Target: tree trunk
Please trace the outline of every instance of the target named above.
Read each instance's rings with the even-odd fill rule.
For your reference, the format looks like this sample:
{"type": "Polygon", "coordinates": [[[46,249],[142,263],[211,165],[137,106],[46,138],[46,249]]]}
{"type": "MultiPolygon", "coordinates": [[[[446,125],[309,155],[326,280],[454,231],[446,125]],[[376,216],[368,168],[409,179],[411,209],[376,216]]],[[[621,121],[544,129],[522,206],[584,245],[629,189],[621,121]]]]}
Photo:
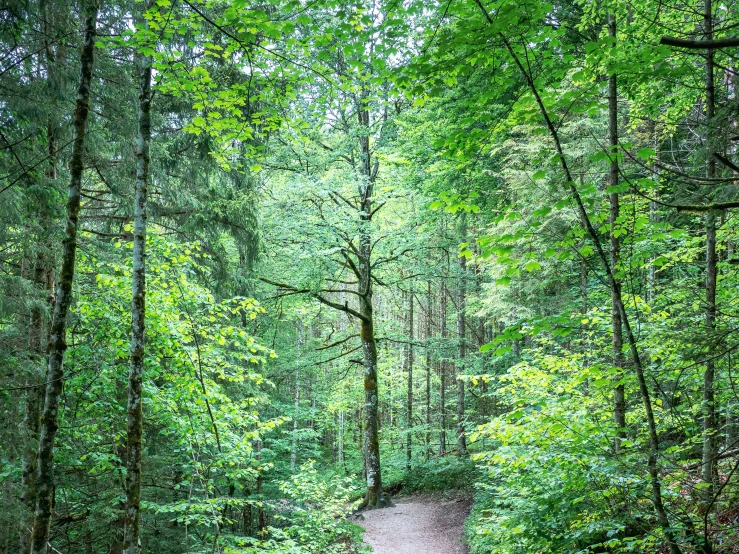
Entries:
{"type": "MultiPolygon", "coordinates": [[[[703,440],[702,463],[702,479],[707,486],[702,490],[703,502],[710,502],[713,496],[713,488],[715,468],[716,446],[716,416],[714,392],[715,370],[714,360],[709,360],[706,364],[704,375],[703,396],[703,440]]],[[[712,342],[714,340],[713,333],[715,329],[717,273],[716,244],[716,223],[715,212],[710,212],[706,217],[706,297],[705,322],[709,345],[709,352],[714,352],[716,347],[712,342]]]]}
{"type": "Polygon", "coordinates": [[[445,356],[446,340],[448,336],[446,317],[448,305],[447,292],[444,280],[442,280],[440,287],[440,311],[439,315],[440,323],[440,332],[444,349],[440,363],[440,443],[439,454],[443,456],[446,452],[446,363],[445,356]]]}
{"type": "Polygon", "coordinates": [[[362,457],[362,480],[366,481],[367,477],[367,462],[366,449],[364,445],[364,437],[363,414],[363,410],[360,408],[357,412],[358,436],[358,441],[359,451],[362,457]]]}
{"type": "MultiPolygon", "coordinates": [[[[704,374],[702,412],[703,416],[702,480],[705,486],[701,491],[702,508],[707,512],[714,496],[715,462],[717,451],[716,411],[714,390],[715,380],[715,365],[713,359],[708,359],[704,374]]],[[[714,352],[718,345],[713,344],[716,318],[717,266],[716,237],[716,212],[709,212],[705,217],[706,224],[705,323],[709,344],[709,352],[714,352]]],[[[714,53],[709,48],[706,52],[706,77],[705,81],[706,101],[706,177],[712,180],[716,174],[716,168],[714,156],[714,133],[712,128],[715,111],[714,53]]],[[[706,40],[713,40],[712,0],[704,0],[704,31],[706,40]]],[[[704,513],[704,540],[703,553],[708,554],[713,551],[708,534],[707,523],[708,513],[704,513]]]]}
{"type": "MultiPolygon", "coordinates": [[[[649,265],[647,280],[647,300],[651,305],[655,300],[657,292],[657,282],[656,267],[654,263],[655,256],[651,257],[649,265]]],[[[656,126],[654,122],[650,122],[649,127],[649,132],[656,154],[656,158],[651,170],[654,176],[659,180],[660,174],[660,144],[657,135],[656,126]]],[[[649,219],[651,226],[659,222],[658,203],[652,199],[649,203],[649,219]]],[[[656,190],[653,194],[657,195],[659,194],[656,190]]]]}
{"type": "Polygon", "coordinates": [[[378,392],[377,369],[377,351],[373,328],[371,302],[362,301],[362,314],[370,320],[362,321],[360,333],[362,342],[364,377],[365,405],[364,440],[364,446],[366,454],[367,476],[366,477],[367,489],[364,503],[366,507],[376,507],[382,502],[382,489],[380,461],[378,421],[378,392]]]}
{"type": "Polygon", "coordinates": [[[89,110],[89,100],[92,75],[98,6],[94,1],[86,10],[85,35],[81,53],[80,81],[78,86],[74,119],[74,140],[70,166],[70,180],[66,209],[67,217],[65,238],[63,242],[62,265],[50,332],[46,390],[40,432],[37,471],[37,495],[34,524],[31,541],[31,554],[46,554],[51,520],[54,489],[53,465],[55,436],[58,428],[58,413],[64,377],[63,359],[66,348],[66,337],[67,317],[71,303],[72,288],[75,274],[78,223],[80,207],[82,178],[84,169],[83,161],[86,129],[89,110]]]}
{"type": "MultiPolygon", "coordinates": [[[[345,414],[343,406],[339,413],[338,438],[337,436],[338,446],[338,462],[343,468],[345,464],[344,447],[345,421],[345,414]]],[[[345,312],[340,312],[340,320],[341,336],[345,338],[348,327],[348,314],[345,312]]],[[[347,295],[344,289],[345,285],[343,283],[341,286],[342,291],[340,295],[341,305],[347,305],[347,295]]]]}
{"type": "Polygon", "coordinates": [[[425,395],[426,405],[425,407],[426,419],[425,423],[426,427],[425,437],[426,459],[428,461],[431,455],[431,373],[432,368],[431,345],[430,345],[432,329],[432,303],[431,282],[429,281],[427,285],[427,307],[425,325],[426,344],[425,347],[426,352],[425,367],[426,373],[425,378],[425,395]]]}
{"type": "MultiPolygon", "coordinates": [[[[613,74],[609,78],[608,112],[609,116],[609,154],[610,158],[609,173],[609,184],[612,189],[608,194],[610,208],[609,212],[610,234],[610,255],[611,271],[617,277],[620,254],[620,241],[616,233],[617,222],[620,212],[619,194],[615,189],[619,183],[619,166],[617,158],[618,148],[618,114],[617,75],[613,74]]],[[[611,292],[612,308],[611,312],[612,334],[612,361],[615,368],[624,368],[622,322],[618,307],[617,291],[612,288],[611,292]]],[[[620,445],[620,441],[625,438],[626,418],[625,388],[623,384],[615,386],[613,399],[614,407],[614,419],[617,429],[617,437],[614,444],[618,451],[620,445]]],[[[616,33],[617,29],[615,15],[608,14],[608,27],[609,35],[614,41],[611,48],[615,48],[616,33]]],[[[620,381],[622,377],[620,372],[615,378],[620,381]]]]}
{"type": "Polygon", "coordinates": [[[127,493],[123,549],[123,554],[141,554],[140,535],[141,466],[143,429],[143,376],[145,361],[145,294],[147,202],[149,171],[149,154],[151,135],[151,87],[152,61],[149,56],[140,56],[140,83],[138,117],[138,133],[136,155],[137,160],[134,211],[132,291],[132,331],[130,347],[130,368],[128,390],[127,449],[127,463],[126,486],[127,493]]]}
{"type": "MultiPolygon", "coordinates": [[[[514,286],[513,293],[514,302],[511,311],[511,317],[514,325],[518,325],[518,314],[517,305],[519,300],[518,296],[518,292],[514,286]]],[[[520,340],[515,337],[512,341],[512,352],[516,359],[520,359],[520,340]]]]}
{"type": "MultiPolygon", "coordinates": [[[[38,374],[32,369],[26,379],[27,386],[25,404],[24,431],[25,439],[22,463],[21,488],[22,501],[27,510],[21,522],[21,554],[27,554],[31,548],[31,535],[33,524],[33,515],[37,497],[36,482],[36,470],[39,441],[39,417],[42,386],[38,374]]],[[[44,323],[43,310],[35,301],[31,311],[30,323],[28,331],[29,341],[29,347],[32,357],[32,365],[42,367],[45,352],[43,346],[43,329],[44,323]]],[[[44,255],[40,249],[36,258],[33,276],[33,281],[37,289],[43,290],[45,279],[45,269],[46,263],[44,255]]]]}
{"type": "Polygon", "coordinates": [[[360,336],[362,344],[365,402],[364,445],[366,453],[367,475],[366,479],[367,487],[364,503],[364,507],[375,507],[383,503],[379,441],[378,396],[377,348],[375,338],[373,308],[373,294],[371,266],[372,243],[371,236],[372,198],[377,169],[377,162],[372,166],[369,135],[370,117],[366,104],[366,89],[358,103],[358,119],[363,132],[359,137],[361,160],[361,177],[359,185],[360,211],[360,222],[358,264],[358,286],[360,311],[360,336]]]}
{"type": "Polygon", "coordinates": [[[298,443],[297,439],[298,425],[298,417],[300,402],[300,378],[299,373],[296,376],[295,388],[294,403],[293,427],[290,468],[294,472],[296,468],[297,456],[297,447],[298,443]]]}
{"type": "Polygon", "coordinates": [[[407,427],[406,434],[406,469],[411,470],[412,454],[412,434],[411,429],[413,425],[413,376],[414,354],[414,347],[412,343],[414,339],[414,298],[412,292],[408,292],[408,310],[406,315],[407,319],[407,337],[408,343],[405,350],[407,374],[407,393],[406,416],[406,423],[407,427]]]}
{"type": "MultiPolygon", "coordinates": [[[[301,393],[300,386],[300,372],[299,367],[296,370],[294,403],[293,430],[291,452],[291,471],[295,472],[297,460],[297,452],[298,442],[297,438],[298,424],[298,418],[300,406],[300,397],[301,393]]],[[[303,338],[303,333],[302,326],[298,326],[298,355],[297,362],[300,363],[300,355],[302,350],[303,338]]]]}
{"type": "Polygon", "coordinates": [[[338,429],[337,446],[338,456],[337,456],[339,465],[344,466],[344,430],[345,420],[344,411],[340,410],[338,417],[338,429]]]}
{"type": "Polygon", "coordinates": [[[259,501],[258,510],[258,520],[257,518],[259,539],[263,540],[265,535],[266,521],[262,499],[262,490],[263,486],[261,462],[261,455],[262,443],[261,438],[256,441],[256,452],[257,464],[259,467],[257,478],[257,488],[256,490],[259,501]]]}
{"type": "MultiPolygon", "coordinates": [[[[467,456],[465,425],[465,382],[459,378],[464,372],[467,346],[466,339],[466,316],[465,312],[466,302],[466,256],[459,256],[459,262],[460,276],[458,292],[457,317],[458,350],[457,371],[457,454],[460,459],[467,456]]],[[[467,233],[466,216],[463,212],[460,223],[460,241],[465,242],[467,233]]]]}
{"type": "MultiPolygon", "coordinates": [[[[32,281],[38,298],[34,300],[31,310],[28,331],[28,344],[31,355],[31,368],[25,382],[26,386],[24,425],[24,448],[22,462],[21,487],[21,500],[26,510],[21,519],[20,544],[21,554],[28,554],[31,549],[31,538],[37,494],[36,469],[39,444],[40,411],[43,400],[43,369],[46,353],[44,342],[45,321],[43,308],[41,303],[41,292],[48,292],[49,298],[53,293],[47,278],[51,270],[51,261],[46,251],[52,224],[47,202],[43,200],[40,209],[40,220],[41,232],[37,242],[37,249],[32,281]]],[[[50,25],[54,15],[46,0],[39,2],[39,11],[42,15],[44,33],[45,37],[44,42],[47,82],[49,88],[54,86],[53,77],[55,73],[55,57],[51,42],[52,32],[50,25]]],[[[48,164],[45,174],[46,179],[45,188],[50,188],[57,177],[57,136],[56,125],[51,115],[47,119],[46,129],[48,164]]]]}

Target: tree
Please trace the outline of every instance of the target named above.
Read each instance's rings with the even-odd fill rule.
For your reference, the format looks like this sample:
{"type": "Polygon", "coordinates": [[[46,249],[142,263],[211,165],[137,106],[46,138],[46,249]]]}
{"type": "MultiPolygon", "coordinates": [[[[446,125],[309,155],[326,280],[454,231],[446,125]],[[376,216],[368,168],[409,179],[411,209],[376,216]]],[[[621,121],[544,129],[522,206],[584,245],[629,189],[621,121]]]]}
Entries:
{"type": "MultiPolygon", "coordinates": [[[[145,365],[145,332],[146,306],[145,302],[146,280],[146,230],[151,131],[152,73],[152,57],[145,54],[140,56],[140,84],[136,154],[137,158],[133,233],[132,296],[131,316],[132,324],[130,366],[128,389],[126,500],[126,510],[123,554],[136,554],[141,552],[140,529],[140,505],[142,440],[143,428],[143,376],[145,365]]],[[[144,30],[148,30],[148,25],[144,22],[144,30]]]]}
{"type": "Polygon", "coordinates": [[[58,424],[58,412],[64,377],[63,360],[66,348],[67,318],[72,299],[72,286],[74,280],[82,180],[84,165],[85,136],[88,118],[98,10],[97,2],[86,4],[85,35],[80,57],[81,67],[73,124],[75,129],[74,144],[70,162],[70,181],[66,209],[67,217],[61,269],[55,300],[50,333],[45,398],[41,420],[36,484],[37,494],[34,522],[31,543],[31,554],[45,554],[47,550],[54,490],[53,475],[54,445],[58,424]]]}

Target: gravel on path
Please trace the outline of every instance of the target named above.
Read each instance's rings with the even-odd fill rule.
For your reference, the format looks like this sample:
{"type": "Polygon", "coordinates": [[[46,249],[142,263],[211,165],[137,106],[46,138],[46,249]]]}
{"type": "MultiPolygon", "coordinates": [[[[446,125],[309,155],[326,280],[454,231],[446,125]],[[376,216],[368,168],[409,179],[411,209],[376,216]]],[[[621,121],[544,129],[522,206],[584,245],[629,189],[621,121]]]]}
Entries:
{"type": "Polygon", "coordinates": [[[464,521],[469,513],[472,502],[468,497],[446,498],[417,495],[394,499],[395,506],[363,512],[357,523],[366,529],[363,541],[373,547],[373,554],[467,554],[468,550],[462,542],[464,521]]]}

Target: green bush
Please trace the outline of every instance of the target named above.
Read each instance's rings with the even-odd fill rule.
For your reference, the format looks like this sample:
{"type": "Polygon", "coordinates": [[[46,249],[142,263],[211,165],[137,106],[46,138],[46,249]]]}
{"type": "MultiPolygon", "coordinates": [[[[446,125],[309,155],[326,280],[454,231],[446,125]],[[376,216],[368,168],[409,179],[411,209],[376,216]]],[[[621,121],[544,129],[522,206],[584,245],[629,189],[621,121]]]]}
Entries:
{"type": "Polygon", "coordinates": [[[479,479],[479,472],[474,464],[467,460],[460,460],[456,457],[449,456],[441,458],[434,458],[420,465],[414,467],[404,477],[402,483],[403,490],[410,492],[441,491],[450,489],[471,490],[475,481],[479,479]]]}

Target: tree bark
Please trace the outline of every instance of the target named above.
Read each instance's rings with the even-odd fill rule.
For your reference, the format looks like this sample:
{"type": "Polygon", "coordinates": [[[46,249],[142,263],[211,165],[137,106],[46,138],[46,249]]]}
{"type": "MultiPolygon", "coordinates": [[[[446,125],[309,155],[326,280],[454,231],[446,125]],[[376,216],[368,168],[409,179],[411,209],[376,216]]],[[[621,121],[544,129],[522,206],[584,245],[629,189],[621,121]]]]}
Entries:
{"type": "MultiPolygon", "coordinates": [[[[609,154],[610,158],[609,173],[609,186],[615,188],[619,183],[619,166],[617,157],[618,149],[618,113],[617,76],[614,72],[609,78],[608,112],[609,120],[609,154]]],[[[616,233],[617,221],[620,214],[620,204],[618,191],[612,189],[609,193],[610,255],[611,271],[617,277],[620,258],[620,240],[616,233]]],[[[620,369],[624,368],[622,323],[618,306],[617,291],[611,288],[612,356],[613,366],[620,369]]],[[[620,441],[625,438],[626,417],[625,386],[619,383],[614,389],[613,401],[614,419],[617,429],[617,434],[614,444],[617,451],[620,447],[620,441]]],[[[609,36],[613,39],[612,48],[615,48],[617,25],[615,15],[608,14],[608,28],[609,36]]],[[[620,371],[616,380],[622,379],[620,371]]]]}
{"type": "Polygon", "coordinates": [[[367,474],[366,478],[367,488],[364,503],[365,507],[376,507],[382,502],[382,487],[379,443],[378,412],[377,350],[374,335],[371,300],[362,300],[361,313],[369,319],[360,323],[360,334],[362,342],[365,398],[364,446],[366,454],[367,474]]]}
{"type": "MultiPolygon", "coordinates": [[[[465,425],[465,382],[459,378],[464,372],[467,348],[466,337],[466,316],[465,312],[466,304],[466,256],[458,256],[460,273],[458,292],[457,315],[458,359],[456,363],[457,371],[457,456],[461,458],[466,457],[467,453],[465,425]]],[[[460,242],[466,242],[467,229],[466,214],[462,213],[460,220],[460,242]]]]}
{"type": "Polygon", "coordinates": [[[260,437],[256,442],[256,453],[257,465],[259,466],[257,478],[257,487],[256,491],[259,500],[257,521],[259,538],[260,540],[264,540],[266,525],[266,521],[262,499],[262,494],[263,484],[261,462],[261,457],[262,441],[260,437]]]}
{"type": "Polygon", "coordinates": [[[151,131],[151,92],[152,59],[148,56],[139,56],[140,84],[138,114],[138,133],[136,151],[136,174],[134,211],[132,289],[132,330],[130,346],[130,367],[128,388],[127,421],[127,443],[126,506],[123,549],[123,554],[141,554],[140,536],[141,467],[143,431],[143,377],[145,362],[145,329],[146,307],[145,303],[146,283],[146,249],[147,197],[148,191],[151,131]]]}
{"type": "Polygon", "coordinates": [[[425,361],[425,396],[426,404],[425,408],[426,416],[426,429],[425,436],[426,460],[430,460],[431,452],[431,380],[432,360],[430,343],[432,330],[432,301],[431,282],[427,282],[427,307],[425,323],[425,333],[426,337],[425,352],[426,356],[425,361]]]}
{"type": "MultiPolygon", "coordinates": [[[[298,424],[298,418],[300,406],[300,397],[301,393],[300,386],[300,369],[296,369],[294,403],[293,426],[293,430],[291,450],[291,464],[290,462],[291,471],[295,472],[297,460],[297,452],[298,442],[297,438],[298,424]]],[[[302,326],[298,326],[298,365],[300,362],[300,355],[302,350],[303,336],[302,326]]]]}
{"type": "Polygon", "coordinates": [[[364,446],[364,439],[363,410],[361,407],[357,412],[358,436],[358,441],[359,451],[362,457],[362,473],[361,478],[366,481],[367,477],[367,462],[366,449],[364,446]]]}
{"type": "Polygon", "coordinates": [[[377,351],[374,327],[373,306],[372,267],[371,263],[372,245],[371,234],[372,200],[377,170],[377,165],[373,168],[371,155],[369,134],[370,116],[366,103],[368,91],[364,90],[358,104],[358,117],[361,130],[359,137],[361,160],[359,189],[360,207],[360,219],[358,265],[358,286],[360,311],[360,337],[362,342],[365,400],[364,446],[366,450],[367,476],[367,487],[364,503],[364,507],[376,507],[383,504],[379,438],[377,351]]]}
{"type": "MultiPolygon", "coordinates": [[[[447,365],[444,354],[440,361],[440,443],[439,454],[443,456],[446,452],[446,365],[447,365]]],[[[448,336],[446,317],[448,307],[447,290],[443,278],[440,285],[440,312],[439,316],[440,322],[440,331],[443,347],[446,348],[446,340],[448,336]]]]}
{"type": "Polygon", "coordinates": [[[406,293],[408,297],[407,326],[407,336],[408,342],[405,349],[405,363],[407,371],[407,392],[406,415],[406,469],[410,471],[412,462],[412,434],[411,429],[413,425],[413,376],[414,354],[414,348],[412,343],[414,339],[414,300],[413,293],[410,291],[406,293]]]}
{"type": "MultiPolygon", "coordinates": [[[[41,304],[41,293],[47,291],[51,298],[52,292],[48,285],[48,276],[51,264],[47,252],[51,223],[49,211],[44,203],[40,209],[41,231],[37,244],[37,250],[32,279],[34,290],[38,296],[31,307],[28,331],[28,344],[31,355],[31,367],[26,379],[25,415],[23,424],[24,428],[24,448],[22,462],[21,489],[21,500],[27,511],[21,519],[20,546],[21,554],[29,554],[31,547],[31,538],[37,494],[36,468],[39,444],[40,412],[43,401],[43,367],[46,353],[46,349],[43,343],[45,327],[44,309],[41,304]]],[[[46,187],[50,187],[57,176],[56,141],[57,137],[56,128],[50,116],[47,122],[47,153],[49,161],[45,174],[47,180],[46,187]]],[[[44,22],[47,83],[51,84],[55,58],[50,44],[51,33],[48,23],[52,15],[47,3],[42,1],[40,7],[44,22]]]]}
{"type": "Polygon", "coordinates": [[[660,41],[661,44],[697,50],[710,49],[730,48],[739,46],[739,37],[735,37],[715,40],[709,40],[701,41],[663,36],[660,41]]]}
{"type": "MultiPolygon", "coordinates": [[[[47,292],[51,299],[53,292],[50,282],[51,262],[47,250],[52,224],[47,202],[43,200],[40,209],[40,223],[41,231],[37,240],[37,248],[32,280],[35,292],[38,296],[31,307],[28,331],[28,344],[31,355],[31,367],[26,379],[25,413],[24,418],[24,448],[22,462],[21,487],[21,501],[27,510],[21,519],[20,544],[21,554],[29,554],[31,547],[31,538],[37,494],[36,469],[39,444],[40,412],[43,401],[43,369],[46,353],[44,343],[45,325],[44,310],[41,303],[42,292],[47,292]]],[[[50,23],[55,15],[46,0],[40,0],[39,11],[42,15],[44,35],[44,55],[46,66],[46,84],[50,90],[54,85],[56,58],[51,41],[52,31],[50,23]]],[[[51,113],[47,119],[46,130],[48,165],[45,171],[45,188],[52,187],[57,177],[57,126],[51,113]]]]}
{"type": "Polygon", "coordinates": [[[344,466],[344,443],[345,417],[343,409],[339,412],[338,419],[338,426],[337,449],[338,453],[337,457],[339,465],[344,466]]]}
{"type": "MultiPolygon", "coordinates": [[[[31,545],[30,541],[33,524],[33,516],[37,495],[36,467],[39,443],[39,417],[42,386],[36,370],[31,369],[26,379],[25,415],[23,424],[25,437],[21,480],[22,502],[27,509],[27,513],[21,520],[21,554],[26,554],[30,551],[31,545]]],[[[32,364],[42,367],[45,352],[42,343],[44,321],[42,308],[34,304],[31,310],[29,330],[29,346],[32,364]]],[[[36,258],[33,277],[33,281],[37,288],[43,290],[45,279],[45,257],[40,250],[36,258]]]]}
{"type": "MultiPolygon", "coordinates": [[[[708,359],[704,374],[702,408],[703,416],[702,479],[705,486],[701,491],[702,508],[707,512],[714,496],[715,462],[717,451],[716,409],[715,402],[715,365],[713,359],[708,359]]],[[[717,266],[716,235],[716,212],[712,211],[705,215],[706,229],[705,311],[705,325],[711,352],[718,346],[713,344],[716,318],[717,266]]],[[[710,48],[706,51],[705,74],[706,112],[705,116],[706,130],[706,178],[713,179],[716,174],[716,166],[714,156],[714,133],[712,127],[714,123],[715,109],[714,52],[710,48]]],[[[713,34],[712,0],[704,0],[704,31],[706,41],[712,41],[713,34]]],[[[708,513],[704,513],[704,538],[703,553],[709,554],[713,551],[708,534],[707,523],[708,513]]]]}
{"type": "Polygon", "coordinates": [[[87,6],[85,20],[85,35],[80,57],[81,63],[74,118],[74,139],[70,167],[70,180],[66,210],[67,217],[65,238],[63,242],[62,265],[50,333],[45,398],[41,421],[37,470],[37,494],[34,523],[31,541],[31,554],[47,554],[54,490],[53,462],[55,437],[58,427],[58,413],[64,377],[63,360],[67,345],[66,340],[67,318],[72,299],[72,288],[74,280],[82,178],[84,170],[83,159],[93,65],[98,6],[95,0],[87,6]]]}

